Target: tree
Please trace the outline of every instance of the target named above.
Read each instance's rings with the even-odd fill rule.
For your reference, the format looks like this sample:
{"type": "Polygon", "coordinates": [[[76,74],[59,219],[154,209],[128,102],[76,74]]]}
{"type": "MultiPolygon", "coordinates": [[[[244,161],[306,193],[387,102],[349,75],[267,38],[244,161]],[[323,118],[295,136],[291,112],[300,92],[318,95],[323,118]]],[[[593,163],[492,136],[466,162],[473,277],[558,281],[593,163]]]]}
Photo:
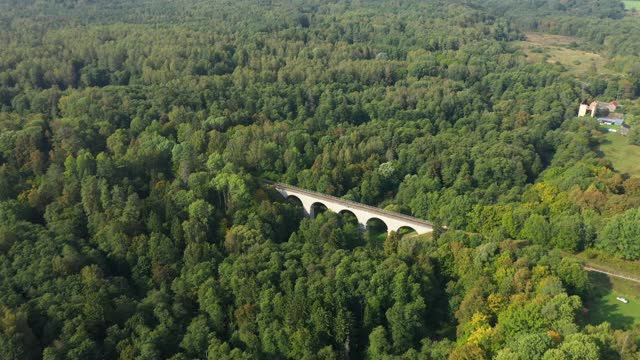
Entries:
{"type": "Polygon", "coordinates": [[[569,216],[559,215],[553,219],[552,225],[553,231],[551,242],[551,244],[561,249],[573,252],[580,250],[582,248],[585,235],[584,225],[580,216],[576,215],[569,216]]]}
{"type": "Polygon", "coordinates": [[[558,349],[551,349],[546,352],[542,358],[544,360],[568,360],[570,359],[562,350],[558,349]]]}
{"type": "Polygon", "coordinates": [[[578,260],[567,257],[563,258],[558,266],[557,271],[564,284],[567,285],[571,293],[582,294],[580,295],[586,294],[589,289],[590,291],[590,281],[587,272],[584,270],[582,265],[578,260]]]}
{"type": "Polygon", "coordinates": [[[452,360],[483,360],[487,359],[485,356],[484,352],[481,348],[476,345],[470,344],[464,344],[464,345],[454,348],[447,359],[452,360]]]}
{"type": "Polygon", "coordinates": [[[542,216],[537,214],[532,214],[524,223],[524,225],[519,235],[524,239],[528,240],[535,244],[542,245],[547,245],[551,238],[550,226],[546,219],[542,216]]]}
{"type": "Polygon", "coordinates": [[[389,256],[397,253],[398,246],[400,241],[400,237],[398,233],[394,231],[391,231],[387,236],[384,242],[384,251],[385,255],[389,256]]]}
{"type": "Polygon", "coordinates": [[[210,333],[207,320],[205,316],[199,316],[194,318],[189,325],[186,333],[179,346],[184,349],[189,356],[193,357],[197,357],[201,356],[207,352],[208,342],[209,344],[210,333]]]}
{"type": "MultiPolygon", "coordinates": [[[[571,360],[576,360],[580,359],[587,360],[595,360],[600,359],[600,354],[598,346],[595,342],[583,334],[572,334],[564,341],[558,349],[564,354],[564,358],[571,360]]],[[[549,358],[546,353],[544,358],[549,358]]]]}
{"type": "Polygon", "coordinates": [[[265,240],[261,233],[244,225],[234,225],[227,233],[225,237],[224,244],[225,249],[230,253],[236,253],[243,252],[249,249],[251,246],[259,244],[265,241],[265,240]]]}
{"type": "Polygon", "coordinates": [[[597,246],[611,254],[618,257],[629,260],[635,260],[640,259],[640,229],[637,225],[640,220],[640,209],[631,209],[622,214],[616,216],[609,220],[609,221],[599,235],[597,246]]]}
{"type": "Polygon", "coordinates": [[[633,126],[629,132],[628,137],[628,141],[631,145],[635,145],[640,146],[640,127],[636,126],[633,126]]]}
{"type": "Polygon", "coordinates": [[[548,349],[553,348],[553,343],[550,337],[545,333],[533,333],[531,334],[523,334],[514,340],[511,349],[518,354],[520,360],[529,360],[540,359],[548,349]]]}
{"type": "Polygon", "coordinates": [[[369,337],[368,356],[373,359],[379,359],[383,358],[388,355],[391,348],[388,342],[385,328],[382,326],[378,326],[370,333],[369,337]]]}

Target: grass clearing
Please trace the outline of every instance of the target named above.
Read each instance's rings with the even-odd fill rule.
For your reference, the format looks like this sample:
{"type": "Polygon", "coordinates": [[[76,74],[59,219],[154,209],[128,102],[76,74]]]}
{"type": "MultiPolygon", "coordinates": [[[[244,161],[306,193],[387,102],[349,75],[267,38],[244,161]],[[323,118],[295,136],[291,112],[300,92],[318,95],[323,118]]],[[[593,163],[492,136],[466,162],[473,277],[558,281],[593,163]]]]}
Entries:
{"type": "Polygon", "coordinates": [[[601,76],[605,76],[621,75],[616,72],[611,70],[606,67],[610,60],[596,53],[571,48],[572,44],[578,44],[579,40],[573,37],[547,34],[537,33],[527,33],[527,41],[520,41],[516,42],[522,49],[529,62],[536,63],[544,62],[561,65],[571,74],[576,76],[580,76],[596,72],[601,76]]]}
{"type": "Polygon", "coordinates": [[[531,43],[543,46],[567,46],[579,40],[578,38],[570,36],[557,35],[541,33],[526,33],[527,41],[531,43]]]}
{"type": "Polygon", "coordinates": [[[604,140],[599,147],[599,149],[603,157],[611,161],[615,169],[622,173],[627,174],[632,177],[636,177],[640,176],[640,146],[637,146],[628,144],[628,138],[616,133],[608,133],[604,135],[604,140]]]}
{"type": "Polygon", "coordinates": [[[564,255],[576,258],[584,262],[588,265],[609,272],[640,279],[640,261],[634,261],[619,259],[595,249],[590,249],[578,254],[566,254],[564,255]]]}
{"type": "Polygon", "coordinates": [[[640,324],[640,284],[626,280],[608,276],[609,275],[593,272],[589,272],[589,276],[594,287],[594,289],[585,301],[585,306],[588,310],[587,316],[584,317],[584,323],[596,325],[606,321],[612,324],[613,327],[619,329],[629,329],[635,325],[640,324]],[[621,302],[616,299],[619,295],[629,300],[627,304],[621,302]]]}
{"type": "MultiPolygon", "coordinates": [[[[605,321],[610,323],[617,329],[629,329],[635,325],[640,324],[640,283],[611,276],[601,273],[589,271],[589,277],[594,289],[586,296],[584,305],[588,312],[584,318],[583,323],[596,325],[605,321]],[[629,299],[629,303],[625,304],[617,300],[618,295],[629,299]]],[[[640,261],[629,261],[618,259],[596,250],[591,249],[577,255],[566,255],[582,260],[588,265],[609,272],[636,278],[640,278],[640,261]]]]}
{"type": "Polygon", "coordinates": [[[640,1],[625,0],[623,2],[626,10],[640,10],[640,1]]]}

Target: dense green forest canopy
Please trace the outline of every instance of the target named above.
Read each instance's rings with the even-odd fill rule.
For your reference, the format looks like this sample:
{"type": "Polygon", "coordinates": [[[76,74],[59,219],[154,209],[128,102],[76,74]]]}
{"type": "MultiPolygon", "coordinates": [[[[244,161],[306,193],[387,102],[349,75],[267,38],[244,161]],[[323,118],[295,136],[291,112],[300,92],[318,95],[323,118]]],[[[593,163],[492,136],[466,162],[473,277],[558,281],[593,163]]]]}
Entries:
{"type": "Polygon", "coordinates": [[[595,120],[574,117],[581,98],[612,93],[608,88],[626,84],[629,99],[640,95],[640,73],[634,66],[640,26],[625,16],[619,1],[467,1],[463,0],[293,1],[166,1],[162,0],[0,1],[0,358],[247,359],[637,359],[639,328],[581,324],[584,297],[593,287],[580,263],[562,254],[593,248],[626,259],[640,258],[639,218],[640,180],[622,176],[594,150],[602,130],[595,120]],[[362,235],[354,218],[326,212],[314,219],[302,219],[301,210],[259,184],[262,177],[431,220],[438,225],[432,237],[389,234],[383,242],[368,232],[362,235]],[[625,79],[604,84],[597,78],[578,81],[549,63],[530,64],[512,43],[530,30],[569,34],[593,41],[591,49],[612,51],[624,67],[625,79]]]}

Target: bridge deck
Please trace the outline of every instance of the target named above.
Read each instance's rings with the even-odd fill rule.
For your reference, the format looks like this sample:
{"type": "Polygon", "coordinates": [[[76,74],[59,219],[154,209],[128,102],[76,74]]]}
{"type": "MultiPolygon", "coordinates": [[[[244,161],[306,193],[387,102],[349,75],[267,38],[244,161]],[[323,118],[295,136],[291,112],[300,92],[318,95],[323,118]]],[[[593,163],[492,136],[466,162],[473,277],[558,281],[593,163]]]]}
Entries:
{"type": "Polygon", "coordinates": [[[286,184],[269,181],[263,181],[267,184],[289,190],[298,192],[317,198],[341,203],[355,208],[359,208],[383,216],[416,224],[433,227],[433,224],[427,221],[411,216],[385,210],[375,207],[340,198],[333,196],[324,194],[317,192],[304,189],[286,184]]]}

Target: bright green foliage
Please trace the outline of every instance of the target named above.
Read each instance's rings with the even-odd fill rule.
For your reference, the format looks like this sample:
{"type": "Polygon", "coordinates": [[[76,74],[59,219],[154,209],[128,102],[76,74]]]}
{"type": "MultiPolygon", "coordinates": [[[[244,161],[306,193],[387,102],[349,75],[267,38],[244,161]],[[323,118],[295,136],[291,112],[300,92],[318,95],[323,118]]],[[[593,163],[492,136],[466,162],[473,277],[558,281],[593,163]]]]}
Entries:
{"type": "MultiPolygon", "coordinates": [[[[598,347],[595,342],[587,336],[582,334],[573,334],[568,336],[559,348],[564,356],[562,357],[570,360],[595,360],[600,359],[600,355],[598,347]]],[[[549,355],[545,353],[545,358],[549,358],[549,355]]]]}
{"type": "Polygon", "coordinates": [[[369,337],[368,357],[372,359],[380,359],[385,357],[390,351],[390,344],[388,343],[387,336],[385,329],[381,326],[374,328],[369,337]]]}
{"type": "Polygon", "coordinates": [[[555,217],[551,223],[553,229],[553,233],[551,241],[551,244],[558,248],[565,250],[574,252],[578,250],[583,246],[582,242],[584,241],[585,233],[584,226],[580,217],[576,215],[570,216],[558,215],[560,216],[555,217]]]}
{"type": "Polygon", "coordinates": [[[384,242],[384,253],[388,256],[397,253],[398,247],[400,240],[400,236],[395,231],[391,231],[387,236],[384,242]]]}
{"type": "Polygon", "coordinates": [[[640,259],[640,225],[640,208],[627,210],[624,214],[618,215],[609,220],[599,237],[598,246],[603,249],[624,259],[628,259],[633,260],[640,259]]]}
{"type": "Polygon", "coordinates": [[[551,232],[550,225],[547,221],[543,216],[537,214],[533,214],[526,220],[520,234],[521,237],[532,242],[532,243],[540,245],[547,245],[551,238],[551,232]]]}
{"type": "Polygon", "coordinates": [[[563,258],[558,266],[558,274],[562,281],[569,289],[572,293],[576,293],[584,295],[590,288],[590,283],[588,275],[579,261],[566,257],[568,258],[563,258]]]}
{"type": "MultiPolygon", "coordinates": [[[[540,359],[547,350],[553,346],[553,343],[550,337],[544,333],[531,333],[529,334],[525,334],[518,337],[512,342],[511,349],[517,354],[519,359],[524,360],[531,360],[540,359]]],[[[506,354],[501,356],[505,358],[506,354]]]]}

